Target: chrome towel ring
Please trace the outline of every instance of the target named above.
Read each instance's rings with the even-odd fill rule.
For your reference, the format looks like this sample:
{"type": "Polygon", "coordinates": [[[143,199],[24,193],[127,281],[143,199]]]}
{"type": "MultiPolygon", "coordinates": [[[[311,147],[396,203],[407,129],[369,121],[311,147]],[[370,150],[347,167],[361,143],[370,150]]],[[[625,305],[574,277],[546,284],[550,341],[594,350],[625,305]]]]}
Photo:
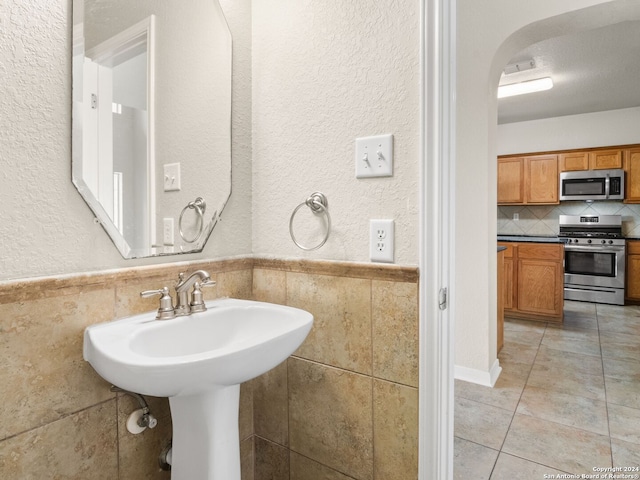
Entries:
{"type": "Polygon", "coordinates": [[[206,204],[205,200],[201,197],[197,197],[194,201],[190,202],[185,206],[181,212],[179,219],[179,232],[182,239],[187,243],[193,243],[197,241],[201,236],[203,232],[204,224],[204,219],[203,217],[206,210],[206,204]],[[195,209],[197,216],[197,221],[199,225],[197,233],[195,237],[191,239],[186,238],[183,229],[182,224],[184,215],[187,209],[195,209]]]}
{"type": "Polygon", "coordinates": [[[290,218],[289,225],[290,236],[297,247],[303,250],[308,251],[319,249],[325,244],[329,237],[331,229],[331,218],[328,209],[328,202],[326,196],[322,193],[316,192],[311,194],[308,198],[294,209],[290,218]],[[318,245],[311,247],[306,247],[300,244],[295,237],[293,230],[293,221],[296,214],[304,205],[308,206],[315,215],[325,214],[327,221],[327,226],[326,233],[322,241],[318,245]]]}

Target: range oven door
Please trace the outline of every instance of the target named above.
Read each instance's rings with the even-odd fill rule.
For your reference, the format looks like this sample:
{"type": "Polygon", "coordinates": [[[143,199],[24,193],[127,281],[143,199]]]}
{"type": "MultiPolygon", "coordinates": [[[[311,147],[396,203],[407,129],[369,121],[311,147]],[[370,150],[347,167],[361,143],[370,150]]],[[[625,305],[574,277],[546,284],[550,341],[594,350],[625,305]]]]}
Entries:
{"type": "Polygon", "coordinates": [[[565,284],[624,289],[625,283],[625,246],[587,246],[565,245],[565,269],[564,280],[565,284]]]}

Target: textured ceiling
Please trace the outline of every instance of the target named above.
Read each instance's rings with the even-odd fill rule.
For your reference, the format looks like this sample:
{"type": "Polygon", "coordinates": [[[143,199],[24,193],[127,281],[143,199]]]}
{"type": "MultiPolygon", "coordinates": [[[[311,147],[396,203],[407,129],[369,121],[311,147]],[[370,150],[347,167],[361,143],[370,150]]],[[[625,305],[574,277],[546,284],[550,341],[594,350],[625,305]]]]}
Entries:
{"type": "Polygon", "coordinates": [[[640,106],[640,22],[624,22],[607,27],[549,39],[530,46],[513,57],[508,63],[512,64],[531,59],[535,60],[536,68],[502,77],[500,84],[508,84],[551,75],[555,87],[548,91],[499,99],[498,104],[498,124],[508,123],[640,106]]]}

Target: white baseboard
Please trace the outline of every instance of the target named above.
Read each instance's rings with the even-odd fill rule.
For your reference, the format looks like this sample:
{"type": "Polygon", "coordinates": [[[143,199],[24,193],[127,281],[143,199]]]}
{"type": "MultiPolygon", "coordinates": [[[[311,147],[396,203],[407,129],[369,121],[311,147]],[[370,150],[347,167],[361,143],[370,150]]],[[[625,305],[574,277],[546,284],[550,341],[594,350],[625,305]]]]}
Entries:
{"type": "Polygon", "coordinates": [[[502,370],[499,364],[499,360],[497,358],[489,371],[484,371],[455,365],[454,370],[454,377],[455,379],[490,387],[494,386],[502,370]]]}

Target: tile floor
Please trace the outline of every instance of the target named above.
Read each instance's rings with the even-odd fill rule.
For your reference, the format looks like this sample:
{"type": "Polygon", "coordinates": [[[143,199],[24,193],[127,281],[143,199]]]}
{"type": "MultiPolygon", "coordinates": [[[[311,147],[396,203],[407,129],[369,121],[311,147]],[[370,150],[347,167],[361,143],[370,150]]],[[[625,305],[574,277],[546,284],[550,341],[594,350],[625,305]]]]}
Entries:
{"type": "MultiPolygon", "coordinates": [[[[627,467],[636,468],[640,467],[640,307],[632,306],[623,307],[566,301],[565,306],[565,322],[561,325],[505,319],[505,345],[498,357],[503,370],[494,388],[484,387],[460,381],[455,382],[455,419],[454,478],[462,480],[531,480],[549,478],[596,478],[594,468],[627,467]]],[[[640,478],[640,471],[625,472],[633,476],[612,478],[640,478]]]]}

